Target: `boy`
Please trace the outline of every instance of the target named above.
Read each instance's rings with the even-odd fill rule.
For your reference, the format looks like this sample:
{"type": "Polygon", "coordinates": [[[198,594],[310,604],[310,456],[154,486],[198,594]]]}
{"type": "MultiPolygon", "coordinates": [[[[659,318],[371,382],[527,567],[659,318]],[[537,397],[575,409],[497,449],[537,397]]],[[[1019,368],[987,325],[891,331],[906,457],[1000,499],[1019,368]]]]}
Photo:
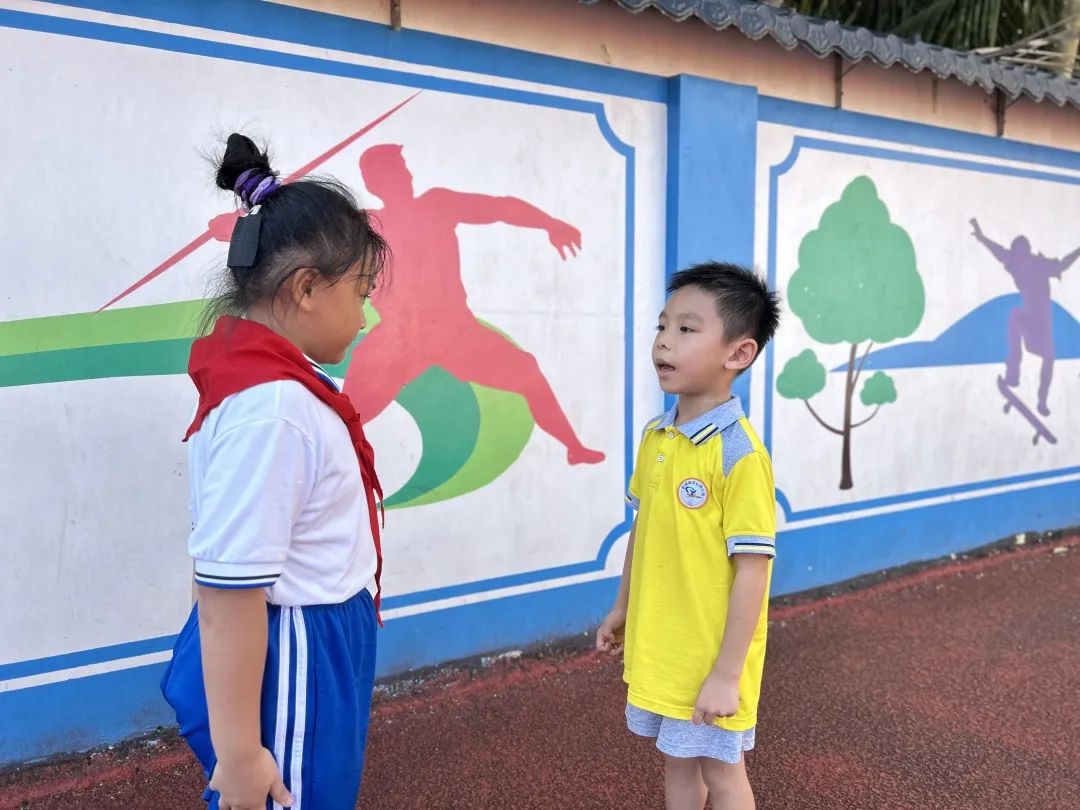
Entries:
{"type": "Polygon", "coordinates": [[[750,366],[778,328],[779,299],[754,272],[729,264],[705,263],[675,273],[668,286],[668,300],[660,318],[652,355],[662,390],[679,398],[668,414],[651,421],[645,429],[626,500],[638,513],[630,538],[616,604],[597,632],[597,648],[616,653],[625,626],[624,680],[628,683],[627,724],[633,733],[656,739],[665,760],[665,791],[668,810],[702,809],[709,793],[717,810],[752,810],[754,802],[742,754],[752,748],[765,647],[768,590],[775,544],[775,494],[770,459],[730,391],[733,380],[750,366]]]}

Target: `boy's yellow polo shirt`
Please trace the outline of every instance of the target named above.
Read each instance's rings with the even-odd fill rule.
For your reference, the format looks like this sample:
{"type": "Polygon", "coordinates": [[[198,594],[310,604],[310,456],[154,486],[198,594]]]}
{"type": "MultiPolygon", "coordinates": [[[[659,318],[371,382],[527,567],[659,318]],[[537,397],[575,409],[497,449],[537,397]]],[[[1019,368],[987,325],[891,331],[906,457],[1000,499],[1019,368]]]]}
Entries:
{"type": "MultiPolygon", "coordinates": [[[[676,428],[677,407],[647,424],[626,499],[638,512],[625,639],[625,677],[630,705],[672,718],[690,720],[702,684],[715,663],[723,635],[735,565],[732,555],[745,553],[775,556],[775,492],[770,458],[744,414],[736,397],[690,423],[676,428]]],[[[766,642],[768,586],[741,678],[739,708],[735,716],[716,720],[716,725],[731,730],[747,730],[755,726],[766,642]]]]}

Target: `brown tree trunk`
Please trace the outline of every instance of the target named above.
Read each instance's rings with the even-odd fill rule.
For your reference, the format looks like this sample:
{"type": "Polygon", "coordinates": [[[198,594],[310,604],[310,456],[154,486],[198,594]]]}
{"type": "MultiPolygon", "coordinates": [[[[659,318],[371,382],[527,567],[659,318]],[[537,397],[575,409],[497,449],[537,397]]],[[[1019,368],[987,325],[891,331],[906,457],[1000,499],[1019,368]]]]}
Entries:
{"type": "Polygon", "coordinates": [[[857,356],[858,344],[852,344],[847,373],[845,389],[842,453],[842,466],[840,486],[840,490],[850,490],[853,486],[851,463],[852,400],[855,386],[855,367],[857,356]]]}

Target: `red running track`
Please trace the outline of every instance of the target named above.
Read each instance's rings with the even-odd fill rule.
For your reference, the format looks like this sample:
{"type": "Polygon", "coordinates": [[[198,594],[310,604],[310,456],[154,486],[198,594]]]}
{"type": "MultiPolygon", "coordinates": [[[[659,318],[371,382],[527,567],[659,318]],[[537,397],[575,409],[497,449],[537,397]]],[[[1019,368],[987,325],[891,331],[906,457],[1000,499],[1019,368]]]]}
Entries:
{"type": "MultiPolygon", "coordinates": [[[[836,597],[774,607],[757,750],[747,759],[762,810],[903,810],[1080,809],[1080,538],[951,563],[836,597]]],[[[370,810],[414,808],[662,808],[661,767],[649,743],[631,737],[622,726],[623,693],[616,661],[580,652],[501,664],[477,674],[458,674],[427,684],[417,693],[380,702],[374,712],[362,806],[370,810]]],[[[170,737],[0,777],[0,808],[200,808],[201,775],[181,743],[170,737]]]]}

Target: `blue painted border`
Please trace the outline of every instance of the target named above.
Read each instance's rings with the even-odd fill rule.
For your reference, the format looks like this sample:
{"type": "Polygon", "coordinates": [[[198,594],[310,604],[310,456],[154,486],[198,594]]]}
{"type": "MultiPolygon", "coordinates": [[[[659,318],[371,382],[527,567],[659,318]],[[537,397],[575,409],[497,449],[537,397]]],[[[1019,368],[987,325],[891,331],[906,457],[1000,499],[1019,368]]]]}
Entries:
{"type": "Polygon", "coordinates": [[[778,539],[778,556],[773,575],[773,593],[779,595],[804,591],[914,562],[939,558],[952,553],[959,553],[1021,532],[1044,531],[1080,525],[1080,481],[1069,481],[1028,489],[985,495],[881,514],[846,519],[840,532],[835,524],[826,523],[783,531],[778,539]]]}
{"type": "Polygon", "coordinates": [[[1021,142],[925,124],[842,110],[761,95],[759,103],[759,122],[816,130],[820,132],[879,140],[916,146],[1047,165],[1062,168],[1080,170],[1080,152],[1021,142]]]}
{"type": "MultiPolygon", "coordinates": [[[[1051,172],[989,163],[963,158],[908,152],[884,147],[796,135],[789,153],[781,162],[769,168],[768,265],[769,286],[775,288],[777,273],[777,230],[779,179],[794,167],[803,151],[821,151],[1030,179],[1080,186],[1080,178],[1051,172]]],[[[961,149],[994,158],[1034,160],[1036,155],[1052,165],[1080,169],[1080,154],[1023,145],[1005,144],[980,136],[862,116],[848,122],[850,129],[834,124],[833,131],[844,130],[844,134],[888,140],[888,132],[896,128],[903,142],[926,148],[961,149]],[[860,124],[865,124],[872,132],[851,131],[860,124]],[[1020,158],[1011,153],[1020,145],[1026,157],[1020,158]]],[[[1080,473],[1080,465],[1028,474],[908,492],[892,496],[801,510],[794,509],[787,495],[778,488],[777,499],[788,521],[837,516],[869,509],[977,491],[1002,486],[1036,482],[1054,477],[1080,473]]],[[[770,344],[766,349],[763,439],[765,446],[772,452],[772,415],[775,392],[775,344],[770,344]]],[[[790,110],[789,105],[781,105],[787,116],[783,122],[792,126],[808,126],[796,123],[803,114],[811,121],[820,121],[822,115],[816,110],[790,110]]]]}
{"type": "Polygon", "coordinates": [[[96,648],[0,665],[0,681],[31,676],[78,667],[171,650],[175,642],[176,635],[169,635],[96,648]]]}
{"type": "MultiPolygon", "coordinates": [[[[514,89],[334,61],[117,26],[30,13],[0,10],[0,26],[109,42],[349,78],[559,109],[594,116],[604,139],[625,161],[624,228],[625,271],[624,278],[624,481],[629,481],[633,462],[634,306],[634,240],[636,169],[634,148],[617,137],[600,102],[514,89]]],[[[382,603],[385,610],[417,605],[448,598],[603,571],[610,548],[631,529],[632,511],[625,507],[621,521],[604,537],[594,558],[578,563],[531,571],[387,597],[382,603]]],[[[100,649],[70,653],[54,670],[100,662],[100,649]]],[[[187,4],[156,2],[137,5],[146,11],[168,8],[188,14],[195,8],[187,4]]],[[[219,10],[251,9],[250,0],[230,0],[213,7],[219,10]]],[[[80,4],[92,8],[103,6],[128,8],[128,3],[80,4]]],[[[260,15],[264,9],[283,10],[285,6],[256,3],[260,15]]],[[[269,36],[260,19],[257,26],[264,36],[269,36]]],[[[253,24],[252,20],[243,16],[244,23],[253,24]]],[[[299,27],[289,33],[299,34],[299,27]]],[[[38,662],[24,662],[42,667],[38,662]]],[[[341,18],[331,17],[336,24],[341,18]]]]}
{"type": "MultiPolygon", "coordinates": [[[[1027,490],[853,520],[842,534],[829,525],[784,531],[773,579],[773,595],[778,596],[825,585],[889,566],[960,552],[992,539],[1021,531],[1038,531],[1080,523],[1080,481],[1027,490]]],[[[499,650],[570,636],[594,628],[609,608],[619,581],[614,577],[391,620],[380,636],[378,677],[476,654],[478,650],[499,650]]],[[[146,732],[147,728],[174,723],[172,713],[159,695],[157,684],[166,664],[161,663],[0,694],[0,716],[6,721],[0,735],[0,765],[87,747],[146,732]]]]}
{"type": "Polygon", "coordinates": [[[754,201],[755,197],[758,103],[757,89],[693,76],[678,76],[671,79],[668,125],[668,193],[666,267],[668,276],[681,267],[709,260],[725,260],[752,266],[754,257],[754,201]]]}
{"type": "MultiPolygon", "coordinates": [[[[753,268],[757,154],[758,90],[754,87],[737,85],[699,77],[682,75],[670,78],[667,137],[666,283],[675,271],[706,260],[728,261],[753,268]]],[[[732,389],[749,412],[750,404],[750,372],[737,377],[732,389]]],[[[665,410],[671,408],[676,398],[665,394],[665,410]]]]}
{"type": "Polygon", "coordinates": [[[161,696],[158,685],[166,663],[136,667],[14,691],[0,692],[0,767],[46,758],[57,754],[83,750],[143,733],[155,727],[175,724],[175,717],[161,696]]]}
{"type": "MultiPolygon", "coordinates": [[[[0,9],[0,27],[79,38],[258,65],[360,80],[415,89],[428,90],[559,109],[596,115],[606,139],[615,137],[609,125],[603,123],[605,116],[603,105],[599,102],[444,78],[399,70],[340,62],[329,59],[304,56],[251,47],[99,23],[0,9]]],[[[619,151],[617,143],[611,145],[619,151]]]]}
{"type": "MultiPolygon", "coordinates": [[[[398,672],[474,655],[479,651],[528,645],[578,634],[598,624],[609,609],[617,589],[617,577],[598,580],[391,620],[380,634],[377,677],[384,677],[398,672]]],[[[166,663],[156,663],[9,692],[0,692],[0,765],[49,756],[60,751],[74,751],[146,732],[151,727],[175,724],[175,716],[160,695],[158,685],[166,663]]]]}
{"type": "Polygon", "coordinates": [[[193,2],[182,0],[43,0],[51,5],[86,9],[330,49],[432,67],[495,75],[505,78],[641,100],[666,103],[667,83],[663,77],[541,54],[465,39],[407,29],[393,31],[386,25],[259,0],[214,0],[210,2],[193,2]]]}

